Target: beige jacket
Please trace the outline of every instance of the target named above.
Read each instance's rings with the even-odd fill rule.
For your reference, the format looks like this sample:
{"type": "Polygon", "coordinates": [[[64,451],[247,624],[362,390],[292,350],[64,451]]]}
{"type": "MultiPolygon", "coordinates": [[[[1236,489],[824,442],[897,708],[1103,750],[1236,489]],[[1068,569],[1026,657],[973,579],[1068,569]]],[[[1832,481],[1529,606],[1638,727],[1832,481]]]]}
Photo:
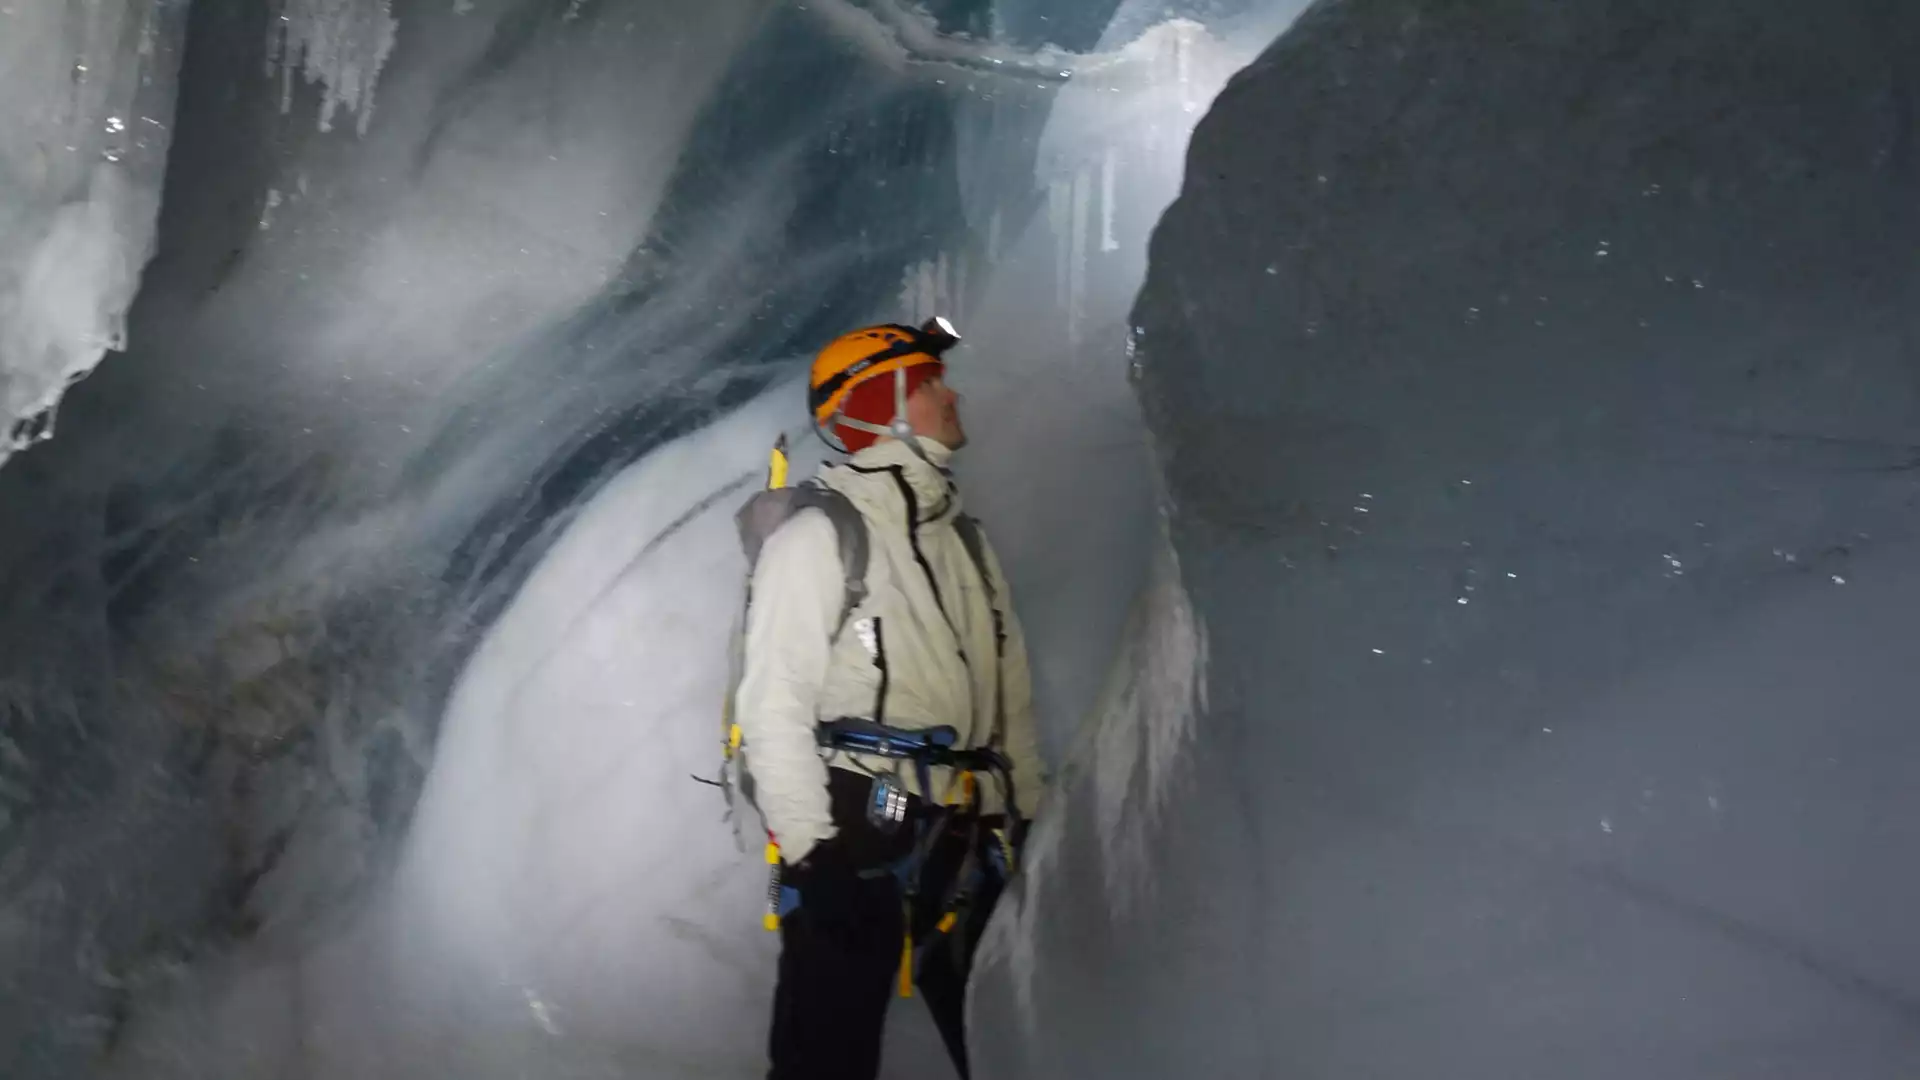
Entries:
{"type": "MultiPolygon", "coordinates": [[[[994,729],[996,681],[1005,712],[1003,749],[1012,761],[1015,795],[1022,815],[1032,816],[1045,783],[1031,707],[1031,681],[1024,639],[1000,565],[989,544],[986,554],[1007,636],[997,674],[994,614],[978,570],[952,523],[961,508],[957,490],[945,469],[952,451],[931,440],[919,439],[927,460],[902,443],[888,439],[819,474],[819,479],[848,497],[866,519],[871,540],[866,599],[852,612],[837,642],[829,640],[846,595],[838,542],[832,523],[820,511],[804,511],[776,530],[763,545],[754,573],[745,629],[744,669],[734,705],[760,810],[789,863],[803,859],[817,843],[834,835],[827,790],[828,766],[897,774],[907,789],[921,795],[914,769],[898,761],[824,751],[816,744],[815,723],[842,717],[872,718],[899,728],[955,727],[965,748],[986,746],[994,729]]],[[[981,777],[980,793],[985,813],[1003,808],[998,784],[981,777]]],[[[955,778],[938,768],[929,777],[937,798],[945,798],[955,778]]]]}

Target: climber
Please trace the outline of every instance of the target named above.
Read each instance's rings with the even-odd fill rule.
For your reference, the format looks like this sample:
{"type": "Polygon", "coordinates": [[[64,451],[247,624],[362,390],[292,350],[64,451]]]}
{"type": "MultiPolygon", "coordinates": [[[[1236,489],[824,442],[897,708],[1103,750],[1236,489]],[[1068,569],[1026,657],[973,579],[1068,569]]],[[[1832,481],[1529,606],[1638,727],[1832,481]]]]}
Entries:
{"type": "Polygon", "coordinates": [[[995,554],[962,506],[948,463],[967,440],[942,357],[959,339],[945,319],[919,327],[884,324],[847,334],[821,350],[812,368],[810,403],[818,432],[849,459],[823,468],[807,490],[822,503],[795,511],[767,534],[752,565],[740,677],[732,707],[757,807],[777,848],[785,911],[769,1044],[771,1080],[863,1080],[878,1075],[885,1012],[894,985],[907,997],[917,984],[962,1078],[968,1076],[963,1019],[964,996],[974,948],[1016,859],[1022,837],[1043,789],[1024,640],[995,554]]]}

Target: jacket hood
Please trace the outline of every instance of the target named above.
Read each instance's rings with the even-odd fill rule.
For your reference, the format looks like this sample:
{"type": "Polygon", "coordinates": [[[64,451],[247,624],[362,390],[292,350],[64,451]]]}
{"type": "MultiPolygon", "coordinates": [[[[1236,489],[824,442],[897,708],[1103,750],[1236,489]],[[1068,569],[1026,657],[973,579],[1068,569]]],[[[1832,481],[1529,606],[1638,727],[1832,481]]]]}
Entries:
{"type": "Polygon", "coordinates": [[[870,500],[876,497],[891,500],[898,497],[898,486],[891,477],[896,474],[902,477],[912,492],[916,506],[916,524],[956,515],[960,505],[958,490],[948,470],[955,451],[932,439],[916,435],[919,452],[900,440],[886,439],[853,455],[843,465],[827,470],[836,474],[833,485],[863,504],[863,509],[878,509],[870,500]]]}

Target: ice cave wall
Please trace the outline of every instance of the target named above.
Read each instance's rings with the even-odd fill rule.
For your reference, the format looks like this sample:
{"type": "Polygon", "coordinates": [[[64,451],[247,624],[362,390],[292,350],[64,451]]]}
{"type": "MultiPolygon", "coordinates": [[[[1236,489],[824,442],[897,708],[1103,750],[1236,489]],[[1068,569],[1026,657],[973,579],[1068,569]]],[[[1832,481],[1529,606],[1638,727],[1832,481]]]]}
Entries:
{"type": "Polygon", "coordinates": [[[0,9],[0,99],[9,103],[0,117],[0,465],[14,452],[53,434],[59,398],[71,382],[84,377],[108,351],[126,347],[126,316],[152,248],[162,180],[173,121],[174,92],[187,6],[179,2],[118,3],[111,0],[30,0],[0,9]]]}
{"type": "MultiPolygon", "coordinates": [[[[1138,421],[1122,380],[1126,304],[1144,267],[1144,236],[1178,178],[1178,147],[1218,83],[1291,15],[1290,5],[1197,5],[1227,38],[1142,6],[952,5],[933,20],[894,5],[661,5],[363,1],[341,4],[148,6],[189,24],[156,252],[120,354],[66,400],[60,436],[0,468],[0,560],[6,858],[0,868],[10,1073],[69,1076],[100,1064],[130,1074],[347,1069],[383,1049],[379,1029],[336,1027],[382,1005],[349,916],[386,877],[435,753],[442,712],[468,658],[538,565],[632,463],[705,427],[777,384],[818,335],[856,318],[947,310],[966,321],[982,447],[967,468],[1026,600],[1058,745],[1105,664],[1142,564],[1151,503],[1138,421]]],[[[582,1037],[548,1045],[543,1000],[523,996],[489,1066],[611,1067],[621,1050],[582,1037]]],[[[734,443],[639,501],[657,508],[688,484],[734,481],[734,443]]],[[[671,666],[663,624],[639,623],[633,645],[671,666]]],[[[687,588],[706,551],[640,578],[687,588]]],[[[613,522],[607,550],[647,542],[638,518],[613,522]]],[[[407,1076],[457,1058],[387,1059],[407,1076]]],[[[710,1035],[682,1025],[668,1059],[710,1035]]]]}
{"type": "Polygon", "coordinates": [[[1183,194],[1158,227],[1136,317],[1141,386],[1166,478],[1177,566],[1206,644],[1203,698],[1167,710],[1191,723],[1191,753],[1163,794],[1141,761],[1130,797],[1160,808],[1139,887],[1120,887],[1099,845],[1099,783],[1083,782],[1056,828],[1056,875],[1035,875],[974,998],[998,1076],[1174,1076],[1202,1062],[1220,1076],[1902,1077],[1920,1063],[1916,762],[1915,694],[1917,352],[1915,13],[1895,4],[1325,2],[1233,80],[1195,134],[1183,194]]]}

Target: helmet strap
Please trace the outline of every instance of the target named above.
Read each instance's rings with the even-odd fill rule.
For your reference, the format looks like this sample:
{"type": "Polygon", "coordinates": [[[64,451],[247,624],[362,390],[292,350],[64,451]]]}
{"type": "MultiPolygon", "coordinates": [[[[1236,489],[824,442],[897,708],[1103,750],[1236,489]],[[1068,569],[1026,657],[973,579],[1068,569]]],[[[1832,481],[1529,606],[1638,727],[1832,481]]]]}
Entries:
{"type": "Polygon", "coordinates": [[[890,433],[902,442],[912,442],[913,430],[908,415],[906,384],[906,367],[901,367],[894,370],[895,412],[890,426],[890,433]]]}
{"type": "Polygon", "coordinates": [[[837,412],[827,426],[842,426],[877,435],[894,438],[904,444],[917,456],[930,465],[934,464],[919,443],[907,414],[906,368],[898,368],[893,372],[895,383],[895,417],[889,425],[877,425],[846,416],[843,412],[837,412]]]}
{"type": "Polygon", "coordinates": [[[893,436],[930,467],[938,468],[920,444],[908,416],[906,385],[906,368],[895,368],[895,418],[890,426],[893,436]]]}

